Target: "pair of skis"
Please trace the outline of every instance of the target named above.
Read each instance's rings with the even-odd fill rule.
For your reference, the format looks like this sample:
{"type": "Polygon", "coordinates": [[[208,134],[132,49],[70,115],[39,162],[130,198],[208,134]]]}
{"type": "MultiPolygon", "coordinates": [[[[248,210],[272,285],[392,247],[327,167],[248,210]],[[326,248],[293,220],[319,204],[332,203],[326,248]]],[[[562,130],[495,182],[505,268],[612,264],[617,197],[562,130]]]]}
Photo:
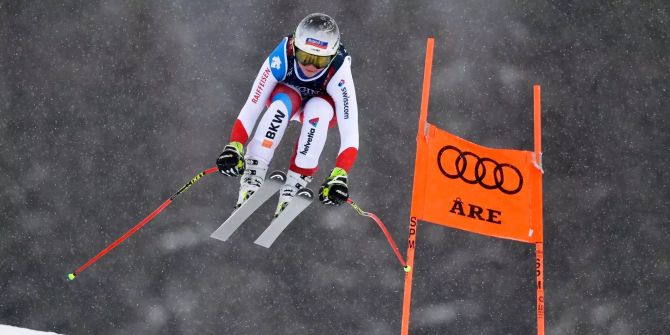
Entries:
{"type": "MultiPolygon", "coordinates": [[[[229,218],[215,231],[209,236],[222,241],[227,241],[234,232],[262,205],[273,195],[277,193],[286,180],[286,175],[280,171],[274,171],[265,180],[262,185],[253,195],[231,214],[229,218]]],[[[279,236],[298,215],[312,203],[314,196],[311,190],[304,188],[297,191],[296,195],[282,212],[277,216],[260,236],[256,239],[254,243],[264,247],[269,248],[279,236]]]]}

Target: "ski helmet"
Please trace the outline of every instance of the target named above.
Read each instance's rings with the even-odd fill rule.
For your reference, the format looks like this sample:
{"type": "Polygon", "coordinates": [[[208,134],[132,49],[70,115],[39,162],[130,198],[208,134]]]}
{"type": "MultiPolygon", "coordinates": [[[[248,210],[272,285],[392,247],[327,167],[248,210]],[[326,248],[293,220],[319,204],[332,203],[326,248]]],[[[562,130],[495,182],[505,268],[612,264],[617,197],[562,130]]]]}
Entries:
{"type": "Polygon", "coordinates": [[[299,24],[296,29],[294,36],[294,46],[299,49],[310,54],[318,56],[332,56],[336,54],[340,43],[340,36],[339,29],[334,19],[325,14],[317,13],[313,13],[305,17],[299,24]]]}

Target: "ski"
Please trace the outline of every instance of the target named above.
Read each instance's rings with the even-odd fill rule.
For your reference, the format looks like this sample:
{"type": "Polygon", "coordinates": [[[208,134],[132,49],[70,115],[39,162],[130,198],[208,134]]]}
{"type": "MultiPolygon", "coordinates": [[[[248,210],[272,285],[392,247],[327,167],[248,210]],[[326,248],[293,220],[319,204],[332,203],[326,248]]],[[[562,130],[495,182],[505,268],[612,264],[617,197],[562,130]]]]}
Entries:
{"type": "Polygon", "coordinates": [[[262,186],[246,201],[232,213],[230,217],[216,230],[209,236],[222,241],[226,241],[241,225],[247,218],[280,189],[280,187],[286,182],[286,175],[280,171],[274,171],[263,182],[262,186]]]}
{"type": "Polygon", "coordinates": [[[271,223],[262,234],[258,237],[254,243],[264,247],[269,248],[279,236],[294,219],[311,204],[314,197],[313,192],[306,188],[304,188],[297,191],[296,196],[291,200],[286,208],[281,212],[277,218],[273,219],[271,223]]]}

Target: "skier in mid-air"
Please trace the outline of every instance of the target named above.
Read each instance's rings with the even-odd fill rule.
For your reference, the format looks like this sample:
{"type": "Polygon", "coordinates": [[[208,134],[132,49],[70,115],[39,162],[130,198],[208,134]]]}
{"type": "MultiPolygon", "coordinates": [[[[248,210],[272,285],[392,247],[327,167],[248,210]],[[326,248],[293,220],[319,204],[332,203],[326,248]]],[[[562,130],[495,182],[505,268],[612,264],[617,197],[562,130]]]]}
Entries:
{"type": "Polygon", "coordinates": [[[275,218],[283,211],[300,188],[305,188],[317,170],[319,158],[326,142],[328,129],[337,123],[341,143],[335,166],[319,190],[319,199],[323,204],[338,205],[348,199],[347,174],[357,158],[359,141],[357,102],[351,70],[351,58],[340,41],[340,34],[336,22],[328,15],[316,13],[307,16],[299,24],[294,33],[285,37],[266,59],[254,82],[250,93],[233,126],[229,142],[217,160],[217,167],[222,174],[229,176],[242,176],[236,208],[240,207],[263,183],[272,157],[283,136],[290,120],[296,120],[302,123],[302,129],[292,156],[285,183],[281,188],[275,218]],[[267,105],[265,111],[245,151],[244,146],[247,142],[257,120],[267,105]]]}

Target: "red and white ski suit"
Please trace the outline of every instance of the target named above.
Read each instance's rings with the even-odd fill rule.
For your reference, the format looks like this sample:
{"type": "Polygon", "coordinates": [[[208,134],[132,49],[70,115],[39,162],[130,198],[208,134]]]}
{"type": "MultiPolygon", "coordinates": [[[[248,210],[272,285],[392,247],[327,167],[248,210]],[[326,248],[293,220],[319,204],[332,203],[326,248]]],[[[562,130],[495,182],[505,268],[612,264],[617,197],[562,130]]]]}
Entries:
{"type": "Polygon", "coordinates": [[[261,164],[268,166],[282,138],[290,120],[296,120],[302,122],[302,129],[295,147],[289,170],[311,177],[318,170],[318,161],[326,141],[328,129],[337,124],[340,135],[340,147],[335,165],[348,172],[356,160],[359,145],[357,100],[351,70],[351,58],[342,44],[330,64],[312,77],[305,77],[293,56],[292,36],[286,36],[267,58],[258,73],[246,102],[242,108],[234,125],[230,140],[246,144],[257,120],[261,117],[254,134],[248,144],[245,158],[258,160],[261,164]]]}

